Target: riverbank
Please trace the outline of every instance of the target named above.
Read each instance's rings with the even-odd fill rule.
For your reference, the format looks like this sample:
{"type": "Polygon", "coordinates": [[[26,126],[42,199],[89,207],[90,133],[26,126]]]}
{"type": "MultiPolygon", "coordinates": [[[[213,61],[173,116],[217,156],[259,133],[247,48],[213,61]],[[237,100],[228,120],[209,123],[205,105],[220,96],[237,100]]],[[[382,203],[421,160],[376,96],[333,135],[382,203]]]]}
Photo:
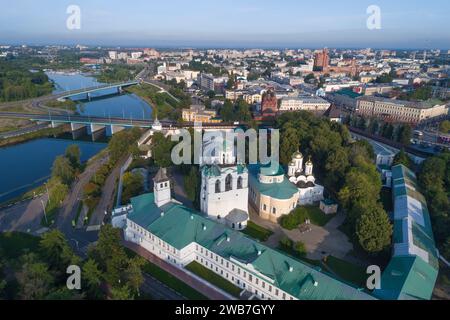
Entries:
{"type": "Polygon", "coordinates": [[[19,136],[7,138],[6,139],[0,138],[0,148],[3,147],[7,147],[19,144],[40,138],[55,137],[61,134],[65,131],[64,126],[60,126],[56,128],[47,128],[43,129],[33,132],[24,134],[19,136]]]}
{"type": "Polygon", "coordinates": [[[172,120],[177,119],[177,114],[181,113],[176,111],[179,107],[178,103],[166,93],[161,93],[158,89],[153,86],[146,84],[139,85],[128,87],[124,89],[126,92],[134,94],[143,100],[150,105],[153,109],[154,116],[158,116],[159,119],[170,119],[172,120]]]}

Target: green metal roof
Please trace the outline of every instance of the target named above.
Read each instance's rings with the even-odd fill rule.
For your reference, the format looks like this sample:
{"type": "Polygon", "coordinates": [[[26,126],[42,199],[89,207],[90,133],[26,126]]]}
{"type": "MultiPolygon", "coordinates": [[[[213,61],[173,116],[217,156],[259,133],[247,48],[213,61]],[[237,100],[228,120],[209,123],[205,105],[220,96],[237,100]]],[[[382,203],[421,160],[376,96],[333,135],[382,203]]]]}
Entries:
{"type": "MultiPolygon", "coordinates": [[[[277,199],[286,200],[290,199],[298,192],[298,188],[293,184],[285,176],[281,183],[272,183],[268,184],[260,182],[258,176],[260,172],[260,165],[249,165],[249,171],[250,175],[249,176],[250,185],[258,189],[259,192],[264,195],[277,199]]],[[[282,171],[281,174],[285,174],[282,171]]]]}
{"type": "Polygon", "coordinates": [[[428,300],[431,298],[438,272],[438,270],[432,268],[420,258],[415,256],[403,256],[401,257],[393,257],[390,262],[387,268],[383,273],[381,280],[381,285],[382,289],[375,292],[376,296],[382,299],[393,300],[401,299],[402,300],[419,299],[428,300]]]}
{"type": "Polygon", "coordinates": [[[393,181],[394,215],[394,232],[393,236],[394,248],[394,255],[382,277],[382,289],[375,292],[377,296],[384,299],[431,299],[439,268],[438,253],[435,245],[432,227],[425,197],[420,193],[416,177],[413,171],[402,165],[392,167],[393,181]]]}
{"type": "Polygon", "coordinates": [[[316,268],[263,245],[247,237],[243,234],[228,228],[224,225],[201,216],[197,212],[178,204],[170,203],[160,208],[148,205],[153,199],[153,195],[149,194],[131,200],[138,205],[128,217],[133,221],[167,243],[179,250],[194,242],[204,247],[227,260],[236,259],[246,271],[262,279],[264,276],[270,278],[273,284],[289,294],[303,300],[347,300],[354,299],[365,300],[374,298],[363,291],[338,280],[316,268]]]}

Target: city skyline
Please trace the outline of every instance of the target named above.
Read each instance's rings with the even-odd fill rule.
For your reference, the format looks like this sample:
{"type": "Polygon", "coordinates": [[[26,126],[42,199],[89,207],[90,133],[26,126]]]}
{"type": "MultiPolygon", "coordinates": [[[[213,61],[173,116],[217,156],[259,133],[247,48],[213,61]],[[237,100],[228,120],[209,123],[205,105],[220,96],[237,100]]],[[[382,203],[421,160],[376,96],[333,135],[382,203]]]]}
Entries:
{"type": "Polygon", "coordinates": [[[212,3],[201,0],[195,5],[177,0],[173,0],[163,4],[138,1],[132,6],[127,4],[98,1],[94,4],[82,0],[75,3],[68,1],[61,1],[57,4],[46,1],[35,3],[31,1],[20,1],[14,7],[3,5],[0,15],[0,42],[11,44],[19,44],[26,43],[32,45],[57,44],[70,45],[81,43],[86,45],[121,46],[187,47],[247,48],[254,47],[268,48],[301,47],[315,48],[322,47],[355,48],[370,47],[392,49],[446,49],[450,48],[450,37],[446,31],[450,26],[445,14],[450,4],[444,1],[435,1],[433,6],[415,1],[397,1],[393,3],[386,1],[360,1],[356,4],[349,1],[336,2],[325,0],[319,6],[310,3],[287,0],[280,4],[276,4],[270,1],[258,1],[248,0],[225,4],[212,3]],[[66,21],[69,16],[66,12],[68,6],[74,4],[81,8],[81,30],[70,30],[66,28],[66,21]],[[371,5],[378,5],[381,10],[381,30],[368,30],[366,23],[368,18],[367,9],[371,5]]]}

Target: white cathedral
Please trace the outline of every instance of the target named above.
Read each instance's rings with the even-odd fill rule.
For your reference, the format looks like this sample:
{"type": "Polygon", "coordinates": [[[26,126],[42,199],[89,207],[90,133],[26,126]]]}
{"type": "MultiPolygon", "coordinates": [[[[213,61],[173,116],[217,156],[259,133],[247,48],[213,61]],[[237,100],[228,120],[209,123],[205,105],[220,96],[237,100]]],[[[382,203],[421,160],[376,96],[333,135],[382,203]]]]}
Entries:
{"type": "Polygon", "coordinates": [[[311,205],[315,203],[324,199],[323,192],[324,194],[324,187],[320,185],[316,184],[316,180],[313,174],[313,164],[310,158],[306,163],[303,169],[303,162],[304,158],[301,152],[297,152],[293,154],[293,158],[288,167],[288,171],[289,181],[296,185],[299,191],[299,205],[311,205]]]}
{"type": "Polygon", "coordinates": [[[214,138],[203,143],[203,154],[201,160],[201,185],[200,204],[202,213],[206,214],[209,218],[226,224],[230,227],[236,230],[244,230],[249,219],[248,210],[248,170],[245,165],[236,164],[236,160],[234,144],[225,142],[221,139],[214,140],[214,138]],[[221,144],[222,148],[217,148],[217,144],[221,144]]]}

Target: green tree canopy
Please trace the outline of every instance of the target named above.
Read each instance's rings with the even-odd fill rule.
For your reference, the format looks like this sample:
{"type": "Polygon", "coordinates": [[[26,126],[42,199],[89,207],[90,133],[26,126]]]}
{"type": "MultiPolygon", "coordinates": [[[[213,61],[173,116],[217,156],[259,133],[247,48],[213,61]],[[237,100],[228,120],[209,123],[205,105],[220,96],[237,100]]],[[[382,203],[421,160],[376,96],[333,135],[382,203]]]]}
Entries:
{"type": "Polygon", "coordinates": [[[69,160],[72,167],[75,168],[79,168],[81,164],[81,152],[79,146],[75,144],[68,146],[65,152],[65,157],[69,160]]]}
{"type": "Polygon", "coordinates": [[[363,249],[370,253],[379,253],[391,244],[392,226],[386,213],[379,204],[374,206],[366,207],[358,221],[356,227],[356,232],[359,242],[363,249]]]}
{"type": "Polygon", "coordinates": [[[55,160],[52,167],[52,177],[56,177],[60,179],[63,184],[69,185],[72,183],[75,177],[75,172],[73,167],[72,167],[70,162],[66,157],[62,156],[58,156],[55,160]]]}

